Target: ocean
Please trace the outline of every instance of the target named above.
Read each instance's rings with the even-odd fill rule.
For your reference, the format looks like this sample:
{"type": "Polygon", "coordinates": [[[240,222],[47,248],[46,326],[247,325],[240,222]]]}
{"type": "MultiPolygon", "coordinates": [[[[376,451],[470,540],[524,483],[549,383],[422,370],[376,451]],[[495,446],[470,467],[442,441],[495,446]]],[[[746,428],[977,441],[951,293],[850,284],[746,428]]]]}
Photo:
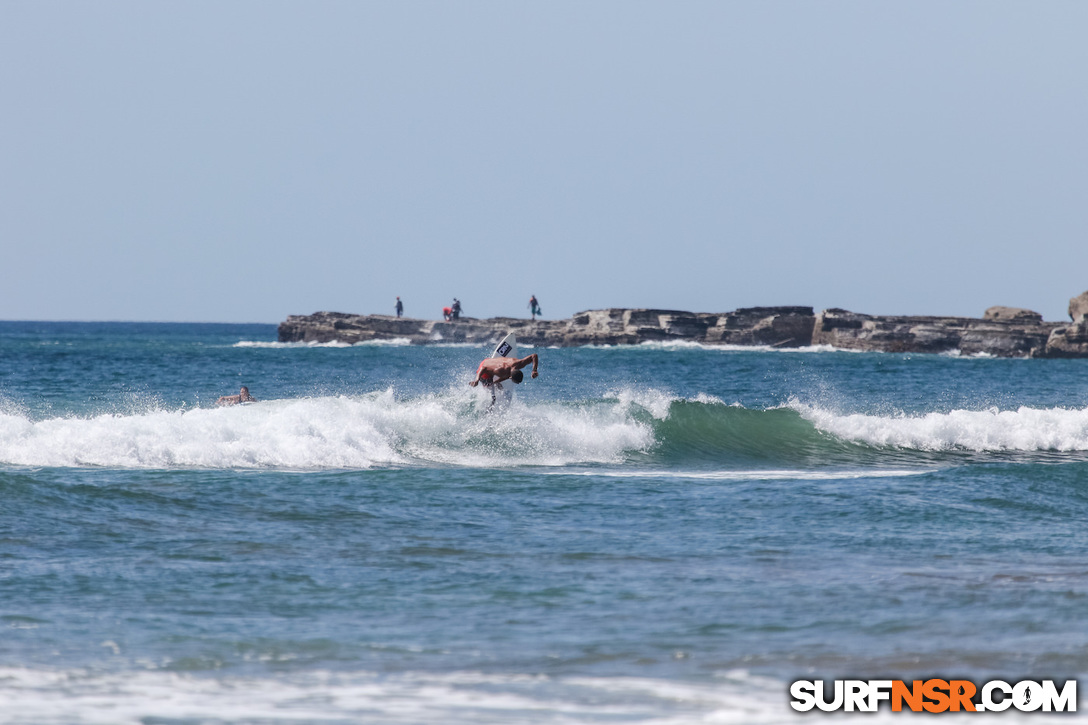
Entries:
{"type": "MultiPolygon", "coordinates": [[[[540,374],[490,411],[487,392],[467,386],[487,349],[469,346],[279,344],[274,325],[0,322],[0,723],[177,725],[193,723],[778,723],[804,720],[790,706],[789,683],[803,679],[1075,679],[1088,671],[1088,360],[1036,360],[667,345],[540,349],[540,374]],[[215,402],[246,384],[259,402],[228,408],[215,402]]],[[[1010,711],[992,717],[1007,722],[1068,716],[1010,711]]],[[[867,721],[912,718],[885,708],[867,721]]]]}

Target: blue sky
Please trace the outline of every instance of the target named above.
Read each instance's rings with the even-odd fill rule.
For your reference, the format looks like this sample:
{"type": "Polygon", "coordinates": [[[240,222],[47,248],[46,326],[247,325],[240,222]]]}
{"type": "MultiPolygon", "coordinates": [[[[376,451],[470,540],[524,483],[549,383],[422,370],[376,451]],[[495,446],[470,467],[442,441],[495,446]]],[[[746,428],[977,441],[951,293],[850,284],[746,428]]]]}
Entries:
{"type": "Polygon", "coordinates": [[[1088,4],[1081,2],[289,2],[0,2],[0,319],[138,320],[272,322],[320,310],[389,314],[399,294],[410,316],[436,318],[455,295],[470,316],[526,315],[529,295],[536,293],[548,318],[599,307],[656,307],[712,312],[759,305],[812,305],[879,314],[980,315],[990,305],[1022,306],[1064,320],[1068,298],[1088,289],[1088,4]]]}

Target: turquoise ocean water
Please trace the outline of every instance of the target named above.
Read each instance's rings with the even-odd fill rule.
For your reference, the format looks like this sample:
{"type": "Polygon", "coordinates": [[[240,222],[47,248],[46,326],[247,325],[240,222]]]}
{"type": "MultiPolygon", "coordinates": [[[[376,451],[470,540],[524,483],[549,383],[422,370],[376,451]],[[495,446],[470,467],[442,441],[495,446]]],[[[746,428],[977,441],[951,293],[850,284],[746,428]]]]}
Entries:
{"type": "Polygon", "coordinates": [[[474,346],[278,345],[273,325],[2,322],[0,326],[0,723],[759,723],[799,721],[787,704],[789,681],[819,678],[1075,679],[1088,668],[1088,362],[669,346],[539,349],[542,373],[490,413],[486,393],[466,385],[486,350],[474,346]],[[259,403],[217,409],[215,399],[247,384],[259,403]]]}

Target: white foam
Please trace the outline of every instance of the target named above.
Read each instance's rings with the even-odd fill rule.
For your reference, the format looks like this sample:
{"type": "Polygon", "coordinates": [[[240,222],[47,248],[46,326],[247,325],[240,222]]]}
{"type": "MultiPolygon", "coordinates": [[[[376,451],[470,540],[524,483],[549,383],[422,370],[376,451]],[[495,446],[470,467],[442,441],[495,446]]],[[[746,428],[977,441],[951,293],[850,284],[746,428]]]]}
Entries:
{"type": "Polygon", "coordinates": [[[391,389],[357,397],[328,397],[261,402],[224,408],[150,411],[135,414],[53,418],[35,421],[21,411],[0,411],[0,463],[25,466],[147,468],[264,468],[297,470],[365,468],[430,463],[466,466],[564,465],[575,463],[615,463],[629,451],[646,449],[654,442],[651,428],[633,417],[628,403],[615,401],[578,407],[555,404],[523,405],[516,400],[499,412],[486,414],[487,394],[467,388],[415,399],[398,399],[391,389]]]}
{"type": "Polygon", "coordinates": [[[974,451],[1088,451],[1088,409],[1042,408],[1021,407],[1015,410],[957,410],[916,415],[886,416],[863,414],[838,414],[821,408],[793,403],[792,407],[818,428],[839,438],[873,445],[935,451],[960,449],[974,451]]]}
{"type": "Polygon", "coordinates": [[[636,346],[643,349],[658,350],[666,350],[705,349],[713,349],[713,346],[708,345],[696,341],[684,340],[663,340],[659,341],[643,341],[636,346]]]}
{"type": "MultiPolygon", "coordinates": [[[[973,360],[982,359],[1001,359],[991,353],[982,351],[966,354],[958,349],[952,349],[939,353],[942,357],[973,360]]],[[[1026,354],[1020,357],[1027,358],[1026,354]]]]}
{"type": "Polygon", "coordinates": [[[609,391],[605,396],[617,400],[625,408],[637,406],[649,412],[655,419],[662,420],[668,417],[673,402],[679,400],[677,397],[653,388],[625,388],[609,391]]]}
{"type": "Polygon", "coordinates": [[[748,352],[753,351],[798,354],[833,353],[858,353],[867,351],[838,348],[827,344],[793,347],[766,345],[746,345],[724,344],[722,345],[705,345],[706,349],[731,352],[748,352]]]}
{"type": "Polygon", "coordinates": [[[397,347],[410,346],[413,342],[407,338],[394,338],[379,340],[371,340],[354,343],[348,343],[340,341],[318,342],[288,342],[266,341],[238,341],[232,347],[241,348],[276,349],[309,348],[338,348],[363,347],[397,347]]]}
{"type": "MultiPolygon", "coordinates": [[[[691,399],[692,402],[710,405],[726,405],[722,399],[715,396],[700,392],[695,397],[691,399]]],[[[736,402],[730,407],[742,407],[740,403],[736,402]]]]}
{"type": "Polygon", "coordinates": [[[685,340],[661,340],[659,341],[645,341],[635,344],[588,344],[579,347],[583,349],[614,350],[636,350],[669,351],[699,350],[717,352],[771,352],[794,353],[825,353],[832,352],[855,353],[870,352],[862,350],[851,350],[824,344],[799,347],[789,347],[766,345],[717,344],[685,340]]]}
{"type": "MultiPolygon", "coordinates": [[[[387,725],[442,723],[446,725],[582,725],[629,722],[651,725],[691,725],[698,723],[749,725],[805,724],[821,716],[793,711],[788,702],[788,682],[737,670],[722,672],[695,681],[644,677],[553,677],[523,674],[488,674],[472,672],[391,674],[317,671],[261,677],[191,675],[151,670],[115,673],[0,667],[0,725],[139,725],[151,721],[218,723],[279,723],[283,725],[354,722],[387,725]]],[[[1053,721],[1054,713],[1022,713],[1012,709],[1004,712],[946,714],[946,718],[969,722],[1032,723],[1053,721]]],[[[892,712],[886,704],[875,713],[837,713],[833,719],[862,723],[898,723],[910,715],[892,712]]]]}
{"type": "Polygon", "coordinates": [[[135,725],[152,720],[254,723],[258,722],[297,723],[330,722],[492,724],[636,722],[671,725],[699,722],[728,723],[772,723],[796,719],[786,702],[786,683],[736,672],[697,682],[633,677],[553,678],[539,675],[489,674],[471,672],[382,674],[366,672],[344,673],[317,671],[269,677],[207,676],[151,671],[103,674],[84,670],[60,671],[12,667],[0,668],[0,724],[135,725]]]}
{"type": "Polygon", "coordinates": [[[550,472],[554,475],[579,475],[597,477],[624,478],[662,478],[723,481],[807,480],[811,481],[871,478],[891,478],[929,474],[930,469],[893,469],[813,471],[809,470],[764,470],[760,469],[738,470],[691,471],[679,470],[608,470],[590,469],[584,470],[550,472]]]}
{"type": "MultiPolygon", "coordinates": [[[[701,392],[692,397],[681,397],[653,388],[623,388],[611,390],[606,393],[607,398],[618,400],[622,406],[629,408],[637,407],[644,410],[657,420],[663,420],[669,417],[673,403],[683,401],[707,405],[727,405],[721,398],[701,392]]],[[[739,403],[733,403],[728,407],[744,407],[739,403]]]]}

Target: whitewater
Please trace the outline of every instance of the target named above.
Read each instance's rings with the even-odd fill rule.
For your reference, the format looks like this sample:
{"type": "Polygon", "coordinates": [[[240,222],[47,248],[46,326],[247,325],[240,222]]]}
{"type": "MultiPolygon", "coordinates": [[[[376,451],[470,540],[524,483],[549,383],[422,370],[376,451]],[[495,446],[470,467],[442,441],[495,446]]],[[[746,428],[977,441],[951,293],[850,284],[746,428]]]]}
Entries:
{"type": "MultiPolygon", "coordinates": [[[[736,348],[667,344],[539,350],[541,377],[510,388],[497,403],[467,383],[486,350],[466,345],[284,345],[270,325],[5,322],[0,331],[0,723],[590,723],[795,722],[787,697],[789,682],[820,677],[1005,679],[1077,678],[1088,669],[1088,636],[1081,622],[1088,595],[1088,384],[1083,362],[736,348]],[[215,400],[247,384],[258,402],[219,408],[215,400]]],[[[1046,718],[1005,712],[1004,721],[1046,718]]]]}
{"type": "Polygon", "coordinates": [[[365,395],[264,401],[230,408],[150,409],[139,412],[34,420],[24,413],[0,413],[0,463],[28,466],[90,466],[128,468],[261,468],[291,470],[349,469],[437,464],[456,466],[563,466],[589,463],[626,464],[659,450],[688,446],[693,457],[729,465],[731,455],[756,447],[742,435],[745,428],[765,427],[765,449],[781,446],[783,455],[806,438],[825,437],[829,450],[836,443],[857,443],[859,459],[865,459],[865,449],[895,448],[921,451],[1037,451],[1088,452],[1088,409],[1037,408],[966,410],[910,415],[843,414],[795,402],[777,409],[754,411],[716,401],[671,398],[654,390],[616,392],[615,397],[567,404],[513,402],[497,410],[488,410],[489,399],[470,391],[450,391],[414,399],[398,399],[392,388],[365,395]]]}

